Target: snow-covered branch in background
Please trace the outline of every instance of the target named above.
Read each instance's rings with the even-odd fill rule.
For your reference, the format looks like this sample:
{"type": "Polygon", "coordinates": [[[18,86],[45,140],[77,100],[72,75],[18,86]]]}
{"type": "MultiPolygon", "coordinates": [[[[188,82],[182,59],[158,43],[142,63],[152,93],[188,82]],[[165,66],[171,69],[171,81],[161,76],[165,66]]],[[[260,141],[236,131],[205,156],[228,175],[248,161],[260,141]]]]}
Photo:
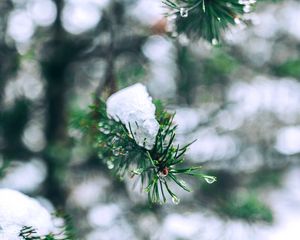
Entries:
{"type": "Polygon", "coordinates": [[[54,231],[54,225],[50,213],[36,200],[16,191],[8,189],[0,189],[0,240],[20,240],[19,235],[23,227],[28,226],[32,227],[36,232],[37,236],[44,236],[49,234],[54,231]]]}

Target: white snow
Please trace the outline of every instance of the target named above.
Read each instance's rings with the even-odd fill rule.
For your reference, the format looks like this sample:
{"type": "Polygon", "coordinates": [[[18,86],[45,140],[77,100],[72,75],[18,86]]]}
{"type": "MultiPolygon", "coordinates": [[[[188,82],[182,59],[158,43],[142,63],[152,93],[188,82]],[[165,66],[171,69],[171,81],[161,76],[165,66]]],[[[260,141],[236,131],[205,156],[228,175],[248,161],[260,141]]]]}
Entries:
{"type": "Polygon", "coordinates": [[[34,158],[29,161],[25,163],[21,162],[13,161],[10,162],[10,166],[15,166],[7,169],[5,176],[0,180],[0,188],[9,188],[27,193],[35,191],[42,184],[46,177],[47,172],[46,171],[46,167],[44,163],[43,163],[41,159],[34,158]]]}
{"type": "Polygon", "coordinates": [[[101,204],[97,204],[97,205],[91,208],[89,212],[87,217],[88,221],[91,225],[91,226],[100,227],[108,227],[106,228],[112,227],[114,223],[115,225],[116,220],[120,214],[121,210],[119,206],[116,204],[106,204],[108,205],[101,204]]]}
{"type": "Polygon", "coordinates": [[[19,192],[13,190],[7,189],[0,189],[0,240],[19,240],[20,238],[18,236],[23,226],[33,227],[37,232],[37,234],[41,236],[46,235],[53,231],[54,227],[52,221],[51,216],[46,209],[39,204],[36,200],[29,197],[19,192]]]}
{"type": "Polygon", "coordinates": [[[296,154],[300,152],[300,126],[290,126],[288,127],[284,127],[278,130],[277,134],[276,139],[275,147],[280,153],[288,155],[296,154]]]}
{"type": "Polygon", "coordinates": [[[235,103],[232,108],[233,110],[233,114],[238,118],[246,119],[260,112],[260,111],[273,112],[282,121],[290,123],[293,119],[297,119],[300,114],[300,85],[298,81],[292,78],[277,78],[269,79],[269,77],[261,75],[256,77],[250,82],[235,82],[230,88],[228,94],[228,101],[235,103]]]}
{"type": "Polygon", "coordinates": [[[143,54],[149,59],[149,72],[147,76],[148,82],[148,89],[152,96],[161,99],[167,99],[174,98],[176,94],[176,78],[177,74],[176,57],[177,52],[173,42],[166,38],[161,36],[154,35],[148,38],[148,39],[143,46],[142,49],[143,54]]]}
{"type": "Polygon", "coordinates": [[[153,1],[145,0],[138,0],[136,4],[132,4],[132,7],[129,8],[129,15],[136,19],[141,23],[145,25],[153,25],[157,22],[163,18],[164,10],[162,7],[161,1],[159,0],[151,0],[153,1]]]}
{"type": "Polygon", "coordinates": [[[149,150],[153,148],[155,141],[159,128],[159,124],[155,117],[155,106],[152,102],[152,99],[149,95],[144,85],[138,83],[126,88],[125,88],[110,96],[107,100],[107,114],[115,120],[118,121],[120,120],[126,127],[128,131],[132,130],[133,136],[135,140],[138,145],[144,147],[149,150]]]}
{"type": "Polygon", "coordinates": [[[195,143],[191,145],[189,150],[187,154],[194,162],[197,162],[205,160],[216,160],[229,159],[233,157],[237,154],[238,150],[238,145],[237,141],[234,136],[227,134],[220,135],[212,128],[206,128],[208,129],[199,130],[190,136],[191,139],[199,139],[195,143]]]}

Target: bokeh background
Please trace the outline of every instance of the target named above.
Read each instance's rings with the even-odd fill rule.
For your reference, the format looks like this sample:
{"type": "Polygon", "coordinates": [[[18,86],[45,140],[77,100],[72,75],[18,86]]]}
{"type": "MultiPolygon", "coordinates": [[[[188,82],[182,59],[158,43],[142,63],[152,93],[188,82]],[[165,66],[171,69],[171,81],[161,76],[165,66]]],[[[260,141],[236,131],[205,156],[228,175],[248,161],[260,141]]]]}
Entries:
{"type": "Polygon", "coordinates": [[[264,240],[298,240],[300,235],[300,170],[299,166],[300,138],[300,2],[295,0],[275,1],[259,1],[254,12],[247,14],[248,26],[241,24],[228,30],[221,45],[213,45],[202,40],[190,42],[184,34],[166,33],[171,27],[163,16],[166,10],[158,0],[0,0],[0,163],[1,173],[0,186],[19,190],[38,199],[51,210],[62,209],[72,217],[79,239],[94,240],[141,239],[264,240]],[[72,117],[85,112],[93,101],[93,93],[106,97],[111,92],[137,82],[141,82],[147,85],[152,96],[163,100],[169,110],[177,113],[175,121],[178,126],[177,142],[186,144],[197,138],[187,154],[188,163],[203,165],[205,171],[218,177],[218,181],[213,184],[190,180],[194,190],[192,194],[179,191],[180,205],[149,206],[143,194],[132,188],[132,180],[127,178],[123,181],[114,178],[95,153],[90,145],[81,141],[83,134],[71,126],[72,117]]]}

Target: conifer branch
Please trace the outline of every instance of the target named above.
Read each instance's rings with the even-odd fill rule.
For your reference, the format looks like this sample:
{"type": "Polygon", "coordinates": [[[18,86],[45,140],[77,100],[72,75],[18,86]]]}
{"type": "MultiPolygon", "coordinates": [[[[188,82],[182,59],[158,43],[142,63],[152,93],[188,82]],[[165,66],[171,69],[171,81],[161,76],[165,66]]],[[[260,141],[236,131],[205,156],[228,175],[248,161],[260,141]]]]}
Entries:
{"type": "Polygon", "coordinates": [[[252,6],[257,1],[253,0],[183,0],[163,0],[162,2],[168,9],[167,16],[174,15],[175,17],[175,31],[179,33],[184,33],[192,39],[204,38],[216,45],[221,40],[221,33],[231,25],[241,24],[244,20],[243,15],[252,10],[252,6]]]}
{"type": "Polygon", "coordinates": [[[56,217],[60,217],[64,220],[64,224],[61,226],[57,227],[60,232],[55,234],[50,233],[44,236],[39,236],[34,228],[30,226],[23,226],[19,234],[19,237],[23,240],[74,240],[76,239],[75,234],[75,230],[71,219],[68,215],[61,213],[55,213],[56,217]]]}
{"type": "Polygon", "coordinates": [[[169,185],[171,181],[186,191],[190,192],[191,190],[187,183],[180,178],[180,176],[194,176],[203,179],[208,183],[212,183],[216,180],[214,177],[205,175],[200,171],[201,167],[180,167],[184,162],[184,155],[190,145],[190,143],[182,147],[175,145],[176,127],[173,123],[174,115],[166,112],[160,102],[156,102],[156,118],[160,125],[154,146],[150,151],[145,148],[138,145],[134,138],[134,133],[129,125],[129,130],[120,122],[115,121],[107,116],[106,103],[100,100],[100,103],[91,107],[91,112],[87,118],[92,120],[81,121],[80,129],[90,129],[90,133],[93,137],[93,144],[98,152],[99,157],[106,163],[107,167],[113,171],[115,175],[122,179],[127,173],[132,178],[139,178],[151,203],[164,203],[167,201],[166,192],[170,195],[175,204],[179,203],[179,199],[169,185]],[[96,115],[98,119],[92,117],[96,115]]]}

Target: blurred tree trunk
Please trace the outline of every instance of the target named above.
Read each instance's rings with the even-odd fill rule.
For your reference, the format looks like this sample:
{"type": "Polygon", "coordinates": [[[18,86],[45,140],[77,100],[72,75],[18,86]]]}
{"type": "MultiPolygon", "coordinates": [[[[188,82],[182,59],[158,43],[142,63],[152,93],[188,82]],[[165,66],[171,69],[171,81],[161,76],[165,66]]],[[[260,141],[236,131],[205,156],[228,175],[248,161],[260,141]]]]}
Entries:
{"type": "Polygon", "coordinates": [[[11,78],[17,73],[19,64],[19,58],[18,53],[13,43],[8,43],[6,40],[6,33],[8,22],[8,18],[10,13],[13,9],[13,3],[9,0],[2,0],[0,3],[0,150],[4,158],[6,159],[22,157],[28,153],[21,143],[21,135],[24,129],[28,115],[28,107],[27,102],[23,99],[17,99],[16,103],[9,109],[4,108],[4,99],[5,87],[10,78],[11,78]],[[18,151],[15,151],[17,147],[18,151]]]}
{"type": "Polygon", "coordinates": [[[45,193],[47,198],[51,200],[54,205],[64,208],[67,194],[65,180],[66,169],[69,161],[70,150],[68,141],[67,130],[66,98],[66,94],[68,86],[66,76],[66,71],[71,59],[69,53],[70,49],[67,45],[65,34],[62,28],[61,21],[61,15],[63,7],[63,0],[54,0],[57,8],[57,18],[53,26],[51,39],[43,44],[41,51],[41,62],[40,62],[43,75],[46,80],[46,94],[45,98],[46,112],[46,128],[45,130],[47,145],[43,155],[47,165],[48,173],[45,185],[45,193]]]}
{"type": "Polygon", "coordinates": [[[7,19],[9,14],[13,7],[11,1],[9,0],[2,0],[4,1],[0,1],[0,14],[1,12],[0,21],[0,74],[0,103],[2,103],[2,101],[4,90],[5,84],[7,79],[12,72],[15,72],[17,59],[16,58],[17,52],[16,54],[16,49],[7,45],[5,41],[5,34],[7,26],[7,19]]]}

